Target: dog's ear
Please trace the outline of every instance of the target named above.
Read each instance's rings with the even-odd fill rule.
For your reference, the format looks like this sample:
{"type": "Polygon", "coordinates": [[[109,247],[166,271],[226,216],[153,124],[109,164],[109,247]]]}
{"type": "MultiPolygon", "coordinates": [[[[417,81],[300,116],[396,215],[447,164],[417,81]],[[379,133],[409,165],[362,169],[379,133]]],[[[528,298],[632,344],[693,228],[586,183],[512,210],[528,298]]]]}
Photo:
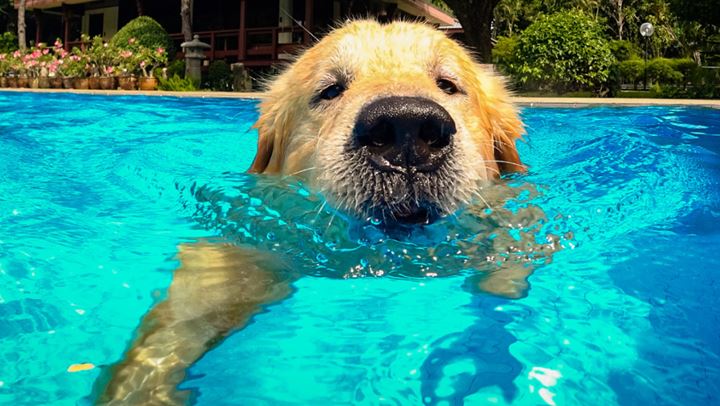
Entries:
{"type": "Polygon", "coordinates": [[[516,141],[522,138],[524,128],[517,111],[510,100],[510,96],[505,87],[504,80],[500,77],[480,66],[476,66],[476,89],[471,89],[478,109],[478,113],[484,126],[492,139],[493,157],[500,173],[523,172],[527,169],[520,160],[516,146],[516,141]]]}
{"type": "Polygon", "coordinates": [[[254,127],[258,129],[258,141],[256,154],[253,162],[248,171],[251,173],[263,173],[268,167],[273,153],[274,141],[274,135],[268,122],[273,120],[261,109],[261,115],[256,123],[254,127]]]}
{"type": "Polygon", "coordinates": [[[521,138],[522,130],[522,125],[517,117],[511,120],[506,117],[498,118],[498,120],[504,121],[505,125],[500,127],[494,132],[493,137],[494,157],[499,169],[501,173],[523,172],[527,169],[520,160],[516,145],[516,141],[521,138]]]}
{"type": "Polygon", "coordinates": [[[265,99],[260,106],[260,116],[254,126],[258,131],[258,142],[256,156],[251,166],[248,171],[251,173],[276,173],[281,171],[286,152],[285,148],[292,126],[291,122],[295,116],[292,112],[283,109],[290,109],[293,104],[280,99],[286,95],[277,96],[277,92],[271,92],[265,95],[265,99]]]}

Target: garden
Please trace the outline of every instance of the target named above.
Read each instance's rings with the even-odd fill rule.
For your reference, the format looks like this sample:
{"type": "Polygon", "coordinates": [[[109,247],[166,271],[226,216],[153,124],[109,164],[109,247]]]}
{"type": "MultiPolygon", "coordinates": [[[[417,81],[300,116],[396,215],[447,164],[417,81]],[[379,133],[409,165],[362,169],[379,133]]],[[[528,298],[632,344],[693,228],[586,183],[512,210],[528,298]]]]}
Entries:
{"type": "Polygon", "coordinates": [[[528,96],[547,96],[552,95],[575,96],[694,98],[719,98],[720,94],[720,21],[716,6],[707,1],[692,2],[677,0],[612,1],[608,0],[588,1],[501,0],[495,11],[495,42],[492,51],[492,61],[498,70],[510,78],[511,86],[516,93],[528,96]]]}
{"type": "MultiPolygon", "coordinates": [[[[147,17],[141,17],[130,22],[107,43],[100,35],[93,38],[83,35],[81,44],[67,51],[60,39],[51,44],[41,43],[24,50],[16,49],[8,52],[0,53],[0,88],[46,88],[122,90],[154,90],[178,81],[184,70],[184,65],[181,61],[168,66],[168,56],[172,50],[172,42],[163,28],[155,21],[147,17]]],[[[14,43],[11,39],[0,42],[0,52],[3,44],[14,43]]]]}

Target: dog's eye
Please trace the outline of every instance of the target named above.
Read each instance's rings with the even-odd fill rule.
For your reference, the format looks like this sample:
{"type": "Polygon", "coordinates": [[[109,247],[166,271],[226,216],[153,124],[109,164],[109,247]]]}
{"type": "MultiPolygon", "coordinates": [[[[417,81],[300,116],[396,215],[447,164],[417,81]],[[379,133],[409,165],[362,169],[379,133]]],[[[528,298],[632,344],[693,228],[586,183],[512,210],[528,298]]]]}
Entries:
{"type": "Polygon", "coordinates": [[[449,95],[451,95],[455,94],[459,92],[459,90],[456,85],[452,82],[446,79],[438,79],[436,83],[439,88],[444,92],[449,95]]]}
{"type": "Polygon", "coordinates": [[[325,100],[330,100],[334,99],[338,97],[346,90],[344,86],[340,84],[334,84],[324,89],[319,95],[319,98],[325,100]]]}

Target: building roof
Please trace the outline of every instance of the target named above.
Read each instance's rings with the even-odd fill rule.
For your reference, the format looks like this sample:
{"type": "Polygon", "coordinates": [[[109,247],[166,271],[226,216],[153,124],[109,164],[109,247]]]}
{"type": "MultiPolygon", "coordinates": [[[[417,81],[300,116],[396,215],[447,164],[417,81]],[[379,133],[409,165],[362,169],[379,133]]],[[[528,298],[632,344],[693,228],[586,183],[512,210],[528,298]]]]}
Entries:
{"type": "MultiPolygon", "coordinates": [[[[40,9],[60,7],[64,4],[75,4],[88,3],[96,0],[26,0],[26,9],[40,9]]],[[[15,8],[17,8],[20,0],[14,0],[15,8]]]]}
{"type": "Polygon", "coordinates": [[[399,9],[413,15],[425,17],[430,22],[434,24],[445,25],[452,25],[457,24],[457,20],[452,16],[447,13],[424,1],[420,0],[397,0],[395,1],[385,1],[389,3],[396,3],[399,9]]]}

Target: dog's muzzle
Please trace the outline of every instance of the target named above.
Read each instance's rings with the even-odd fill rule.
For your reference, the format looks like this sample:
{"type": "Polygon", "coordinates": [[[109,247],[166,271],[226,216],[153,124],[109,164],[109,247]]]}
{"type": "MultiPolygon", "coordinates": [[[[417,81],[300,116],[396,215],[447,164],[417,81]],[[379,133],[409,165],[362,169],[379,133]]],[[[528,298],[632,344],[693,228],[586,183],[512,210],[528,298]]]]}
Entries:
{"type": "Polygon", "coordinates": [[[449,113],[439,104],[426,98],[393,96],[375,100],[364,107],[359,114],[353,132],[351,147],[359,149],[366,149],[369,163],[381,171],[411,174],[417,172],[433,172],[443,163],[452,147],[453,136],[456,132],[455,123],[449,113]]]}

